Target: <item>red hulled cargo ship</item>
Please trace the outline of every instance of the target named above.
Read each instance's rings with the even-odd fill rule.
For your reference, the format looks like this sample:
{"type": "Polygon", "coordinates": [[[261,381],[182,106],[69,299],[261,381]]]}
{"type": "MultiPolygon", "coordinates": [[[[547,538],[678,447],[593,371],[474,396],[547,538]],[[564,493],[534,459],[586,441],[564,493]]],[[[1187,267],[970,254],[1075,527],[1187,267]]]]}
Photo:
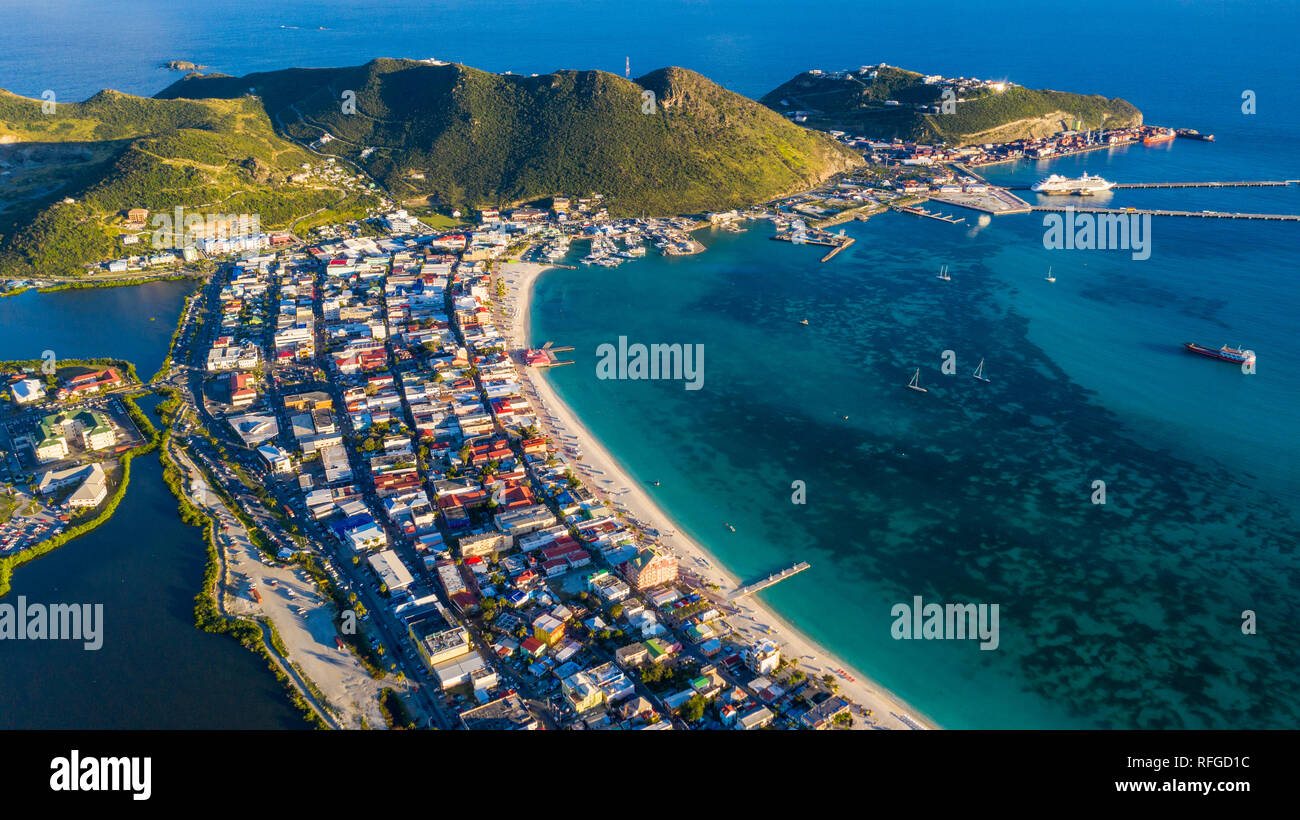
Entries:
{"type": "Polygon", "coordinates": [[[1144,137],[1142,141],[1144,145],[1154,145],[1172,141],[1176,136],[1176,132],[1172,129],[1159,129],[1144,137]]]}

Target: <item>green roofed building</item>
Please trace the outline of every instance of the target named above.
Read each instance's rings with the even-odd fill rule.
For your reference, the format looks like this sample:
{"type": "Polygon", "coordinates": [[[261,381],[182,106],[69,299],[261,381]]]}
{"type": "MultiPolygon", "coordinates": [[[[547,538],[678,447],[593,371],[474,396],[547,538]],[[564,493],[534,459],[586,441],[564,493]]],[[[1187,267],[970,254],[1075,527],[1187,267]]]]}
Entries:
{"type": "Polygon", "coordinates": [[[658,639],[651,639],[642,642],[648,651],[652,662],[659,662],[670,656],[669,648],[665,647],[658,639]]]}
{"type": "Polygon", "coordinates": [[[41,462],[56,460],[69,454],[68,439],[75,438],[85,450],[92,451],[112,447],[117,443],[115,431],[105,415],[95,411],[85,409],[51,414],[41,419],[34,444],[35,455],[41,462]]]}

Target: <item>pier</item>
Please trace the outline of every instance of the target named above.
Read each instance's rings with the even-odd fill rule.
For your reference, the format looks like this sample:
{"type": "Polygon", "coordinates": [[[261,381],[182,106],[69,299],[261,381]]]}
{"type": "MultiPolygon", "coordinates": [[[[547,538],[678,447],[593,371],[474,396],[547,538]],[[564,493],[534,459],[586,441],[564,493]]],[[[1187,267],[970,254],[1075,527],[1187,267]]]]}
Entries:
{"type": "Polygon", "coordinates": [[[803,561],[791,566],[784,570],[772,574],[760,581],[739,588],[729,596],[729,600],[734,601],[767,588],[810,568],[810,563],[803,561]]]}
{"type": "Polygon", "coordinates": [[[959,218],[929,211],[918,206],[894,206],[894,210],[922,217],[926,217],[953,224],[958,224],[965,221],[965,217],[959,218]]]}
{"type": "Polygon", "coordinates": [[[1213,218],[1300,222],[1300,214],[1241,213],[1237,212],[1203,211],[1190,211],[1159,209],[1115,208],[1081,208],[1067,205],[1059,206],[1035,205],[1030,209],[1035,212],[1068,212],[1125,215],[1130,214],[1162,216],[1213,218]]]}
{"type": "Polygon", "coordinates": [[[770,238],[779,241],[785,241],[797,244],[817,245],[829,247],[833,247],[837,244],[829,233],[821,236],[811,230],[801,239],[796,239],[794,234],[790,232],[776,234],[770,238]]]}
{"type": "Polygon", "coordinates": [[[791,231],[776,234],[769,238],[774,240],[790,242],[796,244],[817,245],[833,249],[819,260],[825,262],[831,259],[842,250],[855,242],[854,238],[830,234],[822,229],[811,229],[801,236],[791,231]]]}
{"type": "Polygon", "coordinates": [[[930,195],[931,200],[992,215],[1021,214],[1030,213],[1030,205],[1006,189],[990,185],[986,193],[949,193],[935,192],[930,195]]]}
{"type": "Polygon", "coordinates": [[[1273,181],[1221,181],[1199,182],[1171,182],[1149,183],[1117,183],[1111,186],[1115,189],[1179,188],[1213,188],[1236,187],[1285,187],[1292,184],[1293,180],[1277,180],[1273,181]]]}
{"type": "Polygon", "coordinates": [[[855,239],[851,238],[846,238],[846,240],[840,243],[832,250],[820,259],[821,262],[827,262],[837,254],[855,242],[855,239]]]}
{"type": "MultiPolygon", "coordinates": [[[[1112,189],[1155,189],[1178,188],[1217,188],[1240,187],[1284,187],[1300,182],[1300,180],[1260,180],[1256,181],[1196,181],[1174,182],[1130,183],[1116,183],[1112,185],[1112,189]]],[[[1030,186],[1025,185],[1009,186],[1006,190],[1030,190],[1030,186]]]]}
{"type": "Polygon", "coordinates": [[[540,368],[547,367],[556,367],[575,363],[572,361],[560,361],[555,353],[575,350],[572,346],[555,347],[553,342],[549,341],[544,344],[542,348],[525,350],[523,354],[524,361],[528,366],[540,368]]]}

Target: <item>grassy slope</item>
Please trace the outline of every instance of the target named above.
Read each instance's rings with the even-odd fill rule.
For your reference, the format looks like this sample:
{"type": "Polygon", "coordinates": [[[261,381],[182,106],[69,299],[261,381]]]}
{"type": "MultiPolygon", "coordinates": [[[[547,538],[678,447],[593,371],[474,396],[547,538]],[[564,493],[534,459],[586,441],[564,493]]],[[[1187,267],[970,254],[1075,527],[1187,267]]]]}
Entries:
{"type": "MultiPolygon", "coordinates": [[[[18,151],[36,161],[17,165],[18,173],[42,177],[32,196],[8,210],[0,224],[0,275],[18,277],[77,274],[85,264],[127,253],[117,239],[124,210],[134,207],[166,212],[178,205],[196,212],[257,213],[264,228],[285,224],[293,217],[337,201],[341,192],[287,184],[287,175],[313,159],[309,153],[275,135],[266,114],[255,100],[157,100],[104,91],[82,103],[62,103],[49,115],[41,113],[41,102],[0,91],[0,139],[6,139],[11,160],[18,151]],[[81,163],[58,163],[58,149],[70,144],[86,153],[81,163]],[[62,197],[72,197],[76,203],[62,203],[62,197]]],[[[131,251],[149,250],[148,245],[135,245],[131,251]]]]}
{"type": "Polygon", "coordinates": [[[660,69],[633,82],[608,73],[563,71],[537,77],[492,74],[457,65],[431,65],[411,61],[377,60],[360,67],[273,72],[242,77],[189,77],[161,93],[166,97],[232,96],[253,87],[292,136],[309,141],[326,131],[336,138],[325,149],[359,160],[362,148],[376,148],[363,163],[400,199],[437,194],[461,204],[507,204],[560,194],[605,193],[611,212],[667,214],[719,209],[760,201],[809,186],[855,163],[857,158],[820,134],[792,125],[765,108],[682,68],[660,69]],[[341,100],[345,90],[356,92],[356,114],[343,114],[341,100]],[[642,114],[643,90],[655,92],[655,113],[642,114]]]}
{"type": "Polygon", "coordinates": [[[837,128],[874,138],[898,138],[946,141],[957,145],[986,141],[993,131],[998,139],[1010,140],[1042,131],[1072,127],[1077,119],[1087,128],[1110,127],[1141,123],[1141,112],[1123,99],[1014,87],[1001,94],[988,93],[959,103],[952,115],[923,114],[910,107],[916,104],[940,105],[942,86],[921,83],[922,74],[885,66],[873,81],[855,77],[840,79],[801,74],[764,96],[761,102],[777,111],[796,109],[812,111],[808,122],[822,128],[837,128]],[[885,100],[899,100],[900,107],[884,107],[885,100]]]}

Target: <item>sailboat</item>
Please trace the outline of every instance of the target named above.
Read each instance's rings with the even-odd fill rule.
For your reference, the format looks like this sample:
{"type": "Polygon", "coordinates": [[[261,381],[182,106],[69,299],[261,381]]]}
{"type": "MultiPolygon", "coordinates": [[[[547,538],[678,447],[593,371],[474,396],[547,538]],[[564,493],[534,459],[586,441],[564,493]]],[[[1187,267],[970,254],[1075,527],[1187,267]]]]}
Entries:
{"type": "Polygon", "coordinates": [[[990,383],[992,381],[983,375],[984,359],[981,359],[980,363],[972,374],[973,378],[986,383],[990,383]]]}
{"type": "Polygon", "coordinates": [[[926,388],[919,386],[919,368],[917,368],[914,375],[908,385],[909,388],[920,392],[929,392],[926,388]]]}
{"type": "Polygon", "coordinates": [[[1054,283],[1056,280],[1052,272],[1052,269],[1049,265],[1049,273],[1044,279],[1050,283],[1054,283]]]}
{"type": "Polygon", "coordinates": [[[945,281],[951,281],[951,278],[947,271],[947,266],[943,265],[939,274],[938,274],[936,278],[945,281]]]}

